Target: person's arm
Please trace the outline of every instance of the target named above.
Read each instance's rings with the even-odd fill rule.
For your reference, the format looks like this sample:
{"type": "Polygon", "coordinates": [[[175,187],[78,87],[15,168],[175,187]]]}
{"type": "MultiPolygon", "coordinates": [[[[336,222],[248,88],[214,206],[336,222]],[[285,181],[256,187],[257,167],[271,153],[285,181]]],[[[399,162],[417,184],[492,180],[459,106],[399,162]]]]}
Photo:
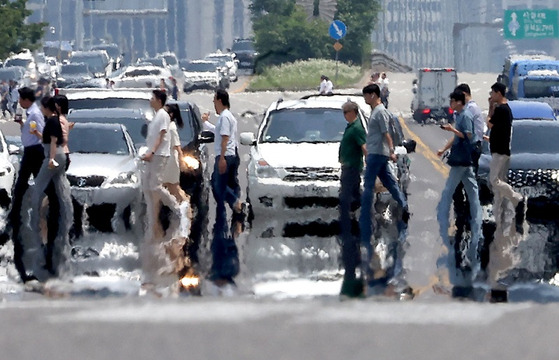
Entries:
{"type": "Polygon", "coordinates": [[[389,132],[386,132],[384,135],[389,148],[390,154],[389,156],[392,161],[396,162],[397,160],[397,158],[394,152],[394,148],[392,139],[389,132]]]}
{"type": "Polygon", "coordinates": [[[445,152],[452,147],[454,139],[454,137],[452,137],[446,144],[442,149],[438,150],[437,155],[437,156],[441,157],[444,153],[445,152]]]}
{"type": "Polygon", "coordinates": [[[144,155],[143,160],[147,161],[151,161],[152,158],[155,153],[163,141],[163,137],[165,136],[166,132],[164,129],[160,131],[159,135],[160,136],[156,138],[155,143],[152,149],[148,149],[148,152],[144,155]]]}
{"type": "Polygon", "coordinates": [[[56,167],[54,164],[54,157],[56,153],[56,147],[57,137],[53,136],[50,136],[51,141],[50,144],[50,148],[49,153],[50,151],[49,158],[49,162],[48,166],[51,170],[52,169],[56,167]]]}
{"type": "Polygon", "coordinates": [[[213,124],[209,121],[210,113],[208,112],[202,114],[201,118],[203,122],[203,128],[204,130],[213,132],[215,135],[215,125],[213,124]]]}
{"type": "Polygon", "coordinates": [[[221,148],[220,154],[218,162],[218,169],[220,174],[224,174],[226,171],[227,166],[225,158],[225,153],[227,148],[227,144],[230,137],[226,135],[222,135],[221,148]]]}
{"type": "MultiPolygon", "coordinates": [[[[450,124],[444,124],[443,126],[442,124],[442,129],[451,132],[457,136],[461,138],[465,138],[465,137],[464,133],[461,132],[456,129],[450,124]]],[[[470,135],[471,137],[471,134],[470,135]]]]}

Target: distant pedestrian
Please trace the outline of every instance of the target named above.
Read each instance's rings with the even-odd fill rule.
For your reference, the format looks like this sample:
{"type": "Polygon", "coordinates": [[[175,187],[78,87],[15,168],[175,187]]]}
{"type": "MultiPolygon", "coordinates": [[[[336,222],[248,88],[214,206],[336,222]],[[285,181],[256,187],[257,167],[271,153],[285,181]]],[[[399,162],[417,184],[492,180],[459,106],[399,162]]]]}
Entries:
{"type": "MultiPolygon", "coordinates": [[[[366,103],[371,106],[372,110],[369,120],[366,147],[366,165],[364,179],[364,188],[361,200],[361,210],[359,223],[360,229],[361,245],[364,246],[367,252],[367,265],[369,265],[373,256],[373,247],[371,241],[371,237],[373,233],[372,213],[373,195],[377,176],[382,183],[401,207],[402,209],[402,222],[407,223],[410,215],[405,195],[400,189],[396,180],[389,168],[388,161],[397,161],[397,157],[394,153],[394,145],[389,132],[389,119],[390,115],[381,102],[379,85],[371,84],[363,87],[363,93],[366,103]]],[[[368,279],[370,285],[376,285],[373,279],[368,279]]]]}
{"type": "Polygon", "coordinates": [[[110,80],[109,78],[105,78],[105,87],[106,89],[110,89],[110,80]]]}
{"type": "Polygon", "coordinates": [[[525,204],[522,195],[514,191],[507,181],[511,152],[512,123],[513,119],[512,113],[505,96],[506,92],[506,86],[500,83],[496,83],[491,86],[489,101],[489,112],[487,120],[487,126],[490,130],[489,141],[492,159],[491,159],[489,176],[492,189],[494,195],[493,212],[496,224],[495,237],[490,246],[490,259],[487,270],[491,287],[491,301],[499,302],[508,300],[506,286],[499,280],[504,276],[504,272],[511,263],[511,250],[514,246],[515,222],[505,218],[507,208],[511,214],[524,212],[516,209],[519,204],[525,204]],[[504,202],[505,198],[509,202],[504,202]]]}
{"type": "Polygon", "coordinates": [[[172,77],[170,78],[172,83],[171,94],[172,97],[175,101],[178,100],[179,93],[179,89],[178,87],[176,78],[172,77]]]}
{"type": "Polygon", "coordinates": [[[333,88],[333,84],[330,79],[326,76],[325,75],[321,75],[321,81],[319,91],[319,93],[323,95],[327,95],[332,94],[333,88]]]}
{"type": "Polygon", "coordinates": [[[3,117],[6,118],[6,111],[10,112],[9,111],[8,109],[9,95],[9,84],[4,80],[3,79],[0,85],[0,99],[2,114],[3,117]]]}
{"type": "Polygon", "coordinates": [[[13,116],[16,112],[17,107],[19,100],[19,92],[18,85],[17,81],[11,80],[10,79],[9,97],[8,110],[13,116]]]}
{"type": "MultiPolygon", "coordinates": [[[[470,210],[471,218],[470,222],[471,234],[468,258],[471,265],[474,270],[474,277],[478,268],[477,254],[481,230],[481,209],[478,192],[478,187],[473,168],[473,163],[471,159],[471,150],[475,141],[473,118],[472,114],[465,108],[465,93],[455,90],[450,96],[450,108],[455,111],[456,116],[455,127],[450,124],[441,125],[443,129],[455,134],[436,155],[441,156],[450,148],[456,158],[461,157],[464,161],[457,163],[449,163],[450,171],[437,208],[437,218],[439,223],[440,235],[448,251],[449,260],[453,258],[453,250],[448,233],[450,225],[449,216],[453,193],[460,182],[464,185],[470,204],[470,210]]],[[[449,271],[454,271],[454,267],[449,267],[449,271]]]]}
{"type": "MultiPolygon", "coordinates": [[[[58,232],[52,246],[52,267],[53,275],[58,276],[62,275],[63,269],[69,267],[70,253],[70,246],[68,236],[72,221],[73,208],[70,192],[70,185],[66,176],[66,157],[63,146],[64,141],[60,122],[54,98],[50,97],[44,97],[41,101],[41,109],[45,119],[45,123],[42,133],[36,128],[30,131],[41,140],[44,145],[45,158],[34,181],[32,196],[31,230],[35,248],[40,248],[42,243],[41,228],[40,230],[41,208],[45,191],[52,182],[56,193],[56,197],[59,207],[59,221],[58,232]]],[[[34,274],[40,281],[44,281],[46,273],[41,274],[40,268],[47,270],[46,256],[42,252],[34,261],[34,274]]]]}
{"type": "Polygon", "coordinates": [[[360,260],[359,249],[359,235],[352,233],[352,214],[358,209],[361,199],[361,176],[363,169],[363,156],[367,154],[366,145],[366,134],[359,118],[359,107],[355,102],[349,101],[342,106],[343,113],[347,123],[339,148],[339,161],[341,165],[340,192],[339,199],[340,223],[342,250],[342,260],[345,271],[340,296],[356,297],[363,294],[363,281],[356,279],[355,269],[360,260]]]}
{"type": "Polygon", "coordinates": [[[381,100],[385,108],[388,108],[388,100],[390,92],[389,89],[389,81],[385,72],[383,72],[379,80],[379,85],[381,93],[381,100]]]}

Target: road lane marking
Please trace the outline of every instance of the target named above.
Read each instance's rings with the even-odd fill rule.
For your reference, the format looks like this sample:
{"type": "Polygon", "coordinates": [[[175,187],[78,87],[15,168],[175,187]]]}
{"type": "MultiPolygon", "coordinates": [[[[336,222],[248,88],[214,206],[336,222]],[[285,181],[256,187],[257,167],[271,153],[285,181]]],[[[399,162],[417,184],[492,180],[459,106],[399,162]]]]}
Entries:
{"type": "Polygon", "coordinates": [[[248,86],[249,85],[251,80],[253,76],[249,76],[241,85],[240,88],[237,89],[231,92],[235,94],[244,92],[245,90],[248,86]]]}
{"type": "Polygon", "coordinates": [[[417,152],[424,156],[433,166],[436,170],[442,174],[445,178],[448,177],[449,171],[448,167],[444,164],[436,154],[421,140],[419,136],[409,129],[402,116],[400,116],[399,119],[402,126],[410,138],[416,141],[417,145],[419,149],[417,152]]]}

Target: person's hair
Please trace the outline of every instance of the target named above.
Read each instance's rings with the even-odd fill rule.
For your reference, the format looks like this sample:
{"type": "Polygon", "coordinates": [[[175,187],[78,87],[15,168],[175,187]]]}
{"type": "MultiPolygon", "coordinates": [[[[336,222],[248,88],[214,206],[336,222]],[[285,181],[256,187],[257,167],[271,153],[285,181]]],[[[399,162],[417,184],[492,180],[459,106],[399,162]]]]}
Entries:
{"type": "Polygon", "coordinates": [[[55,103],[60,109],[60,114],[65,115],[67,115],[69,110],[69,105],[68,98],[64,95],[55,95],[54,98],[55,103]]]}
{"type": "Polygon", "coordinates": [[[464,92],[457,90],[456,90],[450,94],[449,97],[449,98],[460,102],[464,105],[465,105],[465,96],[464,92]]]}
{"type": "Polygon", "coordinates": [[[343,104],[342,109],[344,112],[347,111],[352,111],[356,114],[358,114],[359,109],[358,104],[352,101],[347,101],[347,102],[343,104]]]}
{"type": "Polygon", "coordinates": [[[178,128],[183,128],[184,124],[179,107],[177,104],[167,104],[166,106],[165,104],[166,110],[170,116],[171,120],[175,122],[178,128]]]}
{"type": "Polygon", "coordinates": [[[59,114],[58,109],[57,111],[55,100],[53,97],[49,96],[46,96],[41,99],[41,103],[42,107],[51,111],[54,113],[59,114]]]}
{"type": "Polygon", "coordinates": [[[217,89],[215,93],[216,99],[221,101],[221,102],[225,107],[230,108],[229,95],[227,91],[223,89],[217,89]]]}
{"type": "Polygon", "coordinates": [[[362,91],[363,94],[376,94],[379,98],[380,96],[380,89],[378,85],[376,84],[370,84],[366,86],[365,86],[362,91]]]}
{"type": "Polygon", "coordinates": [[[152,92],[155,98],[161,101],[161,105],[163,106],[166,104],[167,96],[165,92],[161,90],[157,89],[155,90],[152,91],[152,92]]]}
{"type": "Polygon", "coordinates": [[[321,75],[320,79],[321,77],[321,80],[325,80],[326,78],[326,76],[325,75],[321,75]]]}
{"type": "Polygon", "coordinates": [[[26,100],[30,100],[31,102],[35,102],[36,100],[35,91],[32,89],[28,87],[23,87],[19,89],[18,90],[20,98],[26,100]]]}
{"type": "Polygon", "coordinates": [[[460,91],[468,95],[471,95],[471,90],[468,84],[464,83],[460,83],[454,90],[455,91],[460,91]]]}
{"type": "Polygon", "coordinates": [[[491,86],[491,90],[495,91],[493,92],[497,92],[501,93],[502,96],[505,96],[506,92],[506,87],[504,84],[497,82],[491,86]]]}

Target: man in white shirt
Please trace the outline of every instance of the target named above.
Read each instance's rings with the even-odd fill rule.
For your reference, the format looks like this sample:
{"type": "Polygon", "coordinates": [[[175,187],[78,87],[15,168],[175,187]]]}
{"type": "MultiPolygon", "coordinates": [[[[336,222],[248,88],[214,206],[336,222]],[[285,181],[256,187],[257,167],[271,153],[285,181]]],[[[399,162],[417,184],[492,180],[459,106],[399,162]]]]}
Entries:
{"type": "Polygon", "coordinates": [[[327,95],[332,93],[333,89],[333,84],[327,76],[323,75],[321,75],[321,81],[319,91],[320,94],[327,95]]]}
{"type": "Polygon", "coordinates": [[[168,132],[170,122],[170,118],[164,107],[167,97],[164,91],[158,90],[153,90],[153,95],[149,103],[156,113],[153,119],[148,125],[147,135],[146,139],[147,151],[142,157],[145,162],[145,169],[142,180],[147,208],[148,231],[146,233],[146,238],[157,238],[156,226],[160,226],[158,220],[160,201],[167,206],[178,216],[180,216],[179,206],[175,198],[163,187],[162,176],[167,162],[170,156],[170,138],[168,132]]]}

